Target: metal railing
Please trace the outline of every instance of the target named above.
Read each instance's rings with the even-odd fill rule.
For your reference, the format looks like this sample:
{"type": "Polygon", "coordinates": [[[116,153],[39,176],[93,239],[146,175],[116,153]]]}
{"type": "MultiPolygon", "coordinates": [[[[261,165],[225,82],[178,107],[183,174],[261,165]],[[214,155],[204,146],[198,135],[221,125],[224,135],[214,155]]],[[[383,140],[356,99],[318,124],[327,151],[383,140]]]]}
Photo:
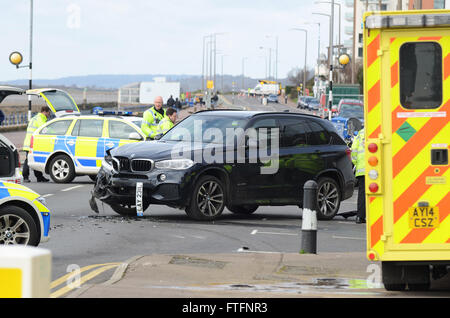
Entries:
{"type": "Polygon", "coordinates": [[[4,127],[20,125],[25,125],[29,122],[28,121],[27,113],[23,112],[24,113],[14,112],[16,113],[11,113],[5,116],[4,120],[0,123],[0,127],[4,127]]]}

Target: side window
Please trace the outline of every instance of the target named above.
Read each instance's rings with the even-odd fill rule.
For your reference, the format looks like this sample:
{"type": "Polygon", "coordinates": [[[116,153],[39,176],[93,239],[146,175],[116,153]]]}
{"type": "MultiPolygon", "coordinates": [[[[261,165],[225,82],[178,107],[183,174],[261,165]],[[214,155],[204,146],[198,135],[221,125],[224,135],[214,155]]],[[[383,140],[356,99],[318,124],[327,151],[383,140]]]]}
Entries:
{"type": "Polygon", "coordinates": [[[281,124],[281,147],[303,147],[307,146],[307,140],[306,121],[299,119],[289,119],[285,118],[280,120],[281,124]]]}
{"type": "Polygon", "coordinates": [[[276,119],[270,118],[266,118],[255,121],[252,125],[252,128],[258,129],[259,128],[276,128],[277,126],[277,124],[276,119]]]}
{"type": "Polygon", "coordinates": [[[129,139],[129,135],[132,133],[137,133],[137,131],[131,126],[123,122],[115,120],[109,120],[109,136],[110,138],[121,139],[129,139]]]}
{"type": "Polygon", "coordinates": [[[407,109],[432,109],[440,107],[442,103],[442,48],[438,43],[432,42],[412,42],[403,44],[400,49],[399,67],[400,67],[399,75],[400,85],[400,101],[402,106],[407,109]]]}
{"type": "Polygon", "coordinates": [[[278,128],[277,120],[273,118],[264,118],[256,121],[252,124],[251,128],[252,128],[256,129],[258,134],[257,138],[259,143],[264,142],[266,146],[271,147],[272,143],[271,144],[272,132],[272,128],[278,128]],[[264,128],[268,128],[265,131],[264,128]]]}
{"type": "Polygon", "coordinates": [[[102,137],[103,127],[104,120],[97,120],[81,119],[79,120],[78,120],[72,132],[72,136],[89,137],[102,137]]]}
{"type": "Polygon", "coordinates": [[[61,120],[50,124],[42,129],[40,133],[40,134],[45,135],[65,135],[69,127],[72,122],[72,120],[61,120]]]}
{"type": "Polygon", "coordinates": [[[328,132],[319,124],[313,121],[309,121],[308,124],[310,131],[308,134],[308,143],[312,145],[325,145],[330,143],[330,137],[328,132]]]}

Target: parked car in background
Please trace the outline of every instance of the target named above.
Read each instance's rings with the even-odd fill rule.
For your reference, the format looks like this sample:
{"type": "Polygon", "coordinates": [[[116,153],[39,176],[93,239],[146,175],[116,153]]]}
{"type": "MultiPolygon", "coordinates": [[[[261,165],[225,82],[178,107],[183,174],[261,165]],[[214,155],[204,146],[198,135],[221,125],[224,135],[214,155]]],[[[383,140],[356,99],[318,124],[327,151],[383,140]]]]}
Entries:
{"type": "Polygon", "coordinates": [[[364,127],[364,109],[357,103],[342,103],[340,106],[339,111],[335,117],[333,117],[331,121],[340,135],[347,143],[347,144],[351,145],[355,134],[357,132],[364,127]]]}
{"type": "Polygon", "coordinates": [[[145,136],[137,124],[142,119],[134,116],[108,115],[82,115],[80,116],[67,116],[52,120],[36,130],[31,139],[30,151],[28,157],[28,164],[33,169],[50,175],[53,181],[57,183],[70,183],[77,175],[87,175],[94,181],[107,150],[126,144],[146,140],[145,136]]]}
{"type": "Polygon", "coordinates": [[[278,103],[278,96],[274,94],[270,94],[269,96],[268,94],[267,101],[268,103],[272,102],[274,103],[278,103]]]}
{"type": "Polygon", "coordinates": [[[339,102],[339,103],[335,109],[333,110],[335,114],[335,115],[340,113],[342,107],[345,106],[358,106],[362,108],[364,108],[364,105],[362,101],[354,99],[341,99],[339,102]]]}
{"type": "Polygon", "coordinates": [[[302,96],[299,98],[298,107],[298,108],[302,109],[311,110],[318,110],[320,106],[320,105],[319,101],[315,98],[311,96],[302,96]]]}

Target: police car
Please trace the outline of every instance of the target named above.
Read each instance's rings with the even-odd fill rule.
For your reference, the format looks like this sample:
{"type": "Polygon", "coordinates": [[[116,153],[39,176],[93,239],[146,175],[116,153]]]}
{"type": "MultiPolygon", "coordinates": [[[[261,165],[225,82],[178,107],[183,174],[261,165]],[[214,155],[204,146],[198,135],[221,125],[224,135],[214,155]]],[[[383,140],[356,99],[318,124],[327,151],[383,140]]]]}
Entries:
{"type": "Polygon", "coordinates": [[[363,104],[342,104],[339,108],[337,115],[333,117],[331,121],[340,135],[347,143],[347,144],[351,145],[354,136],[364,125],[364,113],[363,104]]]}
{"type": "Polygon", "coordinates": [[[28,157],[28,163],[31,168],[50,175],[53,181],[57,183],[70,183],[76,176],[87,175],[94,181],[107,150],[126,144],[145,140],[146,138],[139,126],[142,119],[129,112],[101,112],[97,115],[64,116],[50,121],[35,131],[31,139],[30,151],[28,157]]]}
{"type": "Polygon", "coordinates": [[[32,190],[22,185],[0,181],[0,245],[29,245],[36,246],[41,242],[45,242],[49,240],[50,217],[50,212],[47,206],[45,199],[32,190]]]}

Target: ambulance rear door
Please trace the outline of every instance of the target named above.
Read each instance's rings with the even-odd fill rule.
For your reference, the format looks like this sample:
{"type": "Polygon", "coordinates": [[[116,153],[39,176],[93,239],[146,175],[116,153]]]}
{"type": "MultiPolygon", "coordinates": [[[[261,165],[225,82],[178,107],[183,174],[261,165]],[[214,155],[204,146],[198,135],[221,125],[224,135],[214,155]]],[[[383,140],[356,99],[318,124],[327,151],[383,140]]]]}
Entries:
{"type": "MultiPolygon", "coordinates": [[[[450,260],[450,199],[449,188],[450,176],[448,160],[448,153],[450,134],[449,120],[450,102],[450,28],[417,26],[399,29],[389,28],[368,31],[366,42],[367,53],[366,63],[369,72],[374,62],[380,70],[379,75],[368,73],[366,145],[376,140],[382,148],[383,164],[381,175],[381,189],[371,197],[367,187],[369,211],[372,204],[379,207],[380,213],[377,220],[370,220],[372,247],[380,241],[384,242],[383,260],[450,260]]],[[[373,181],[367,176],[366,187],[373,181]]],[[[423,20],[424,16],[418,18],[423,20]]]]}

